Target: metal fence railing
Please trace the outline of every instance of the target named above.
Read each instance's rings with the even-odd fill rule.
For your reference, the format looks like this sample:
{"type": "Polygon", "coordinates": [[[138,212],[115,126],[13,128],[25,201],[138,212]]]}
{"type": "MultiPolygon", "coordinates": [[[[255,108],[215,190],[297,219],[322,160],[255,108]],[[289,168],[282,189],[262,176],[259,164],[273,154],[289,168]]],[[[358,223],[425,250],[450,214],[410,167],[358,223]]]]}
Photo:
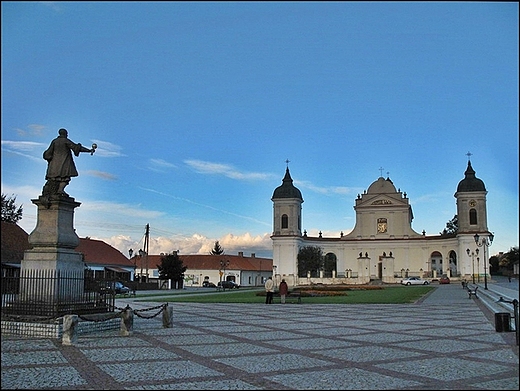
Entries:
{"type": "Polygon", "coordinates": [[[82,271],[40,270],[33,270],[23,269],[15,275],[2,276],[1,283],[1,308],[2,318],[9,315],[22,316],[58,317],[69,314],[87,314],[109,312],[113,312],[115,305],[115,293],[110,288],[108,280],[95,280],[82,271]]]}

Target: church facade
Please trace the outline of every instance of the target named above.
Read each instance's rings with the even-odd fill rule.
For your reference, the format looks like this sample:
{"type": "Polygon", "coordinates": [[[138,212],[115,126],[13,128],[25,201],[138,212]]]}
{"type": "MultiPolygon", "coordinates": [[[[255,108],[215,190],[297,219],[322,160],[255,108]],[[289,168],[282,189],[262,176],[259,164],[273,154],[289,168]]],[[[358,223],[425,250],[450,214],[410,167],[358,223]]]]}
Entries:
{"type": "Polygon", "coordinates": [[[413,212],[407,195],[396,188],[390,178],[380,177],[355,199],[356,224],[352,231],[345,235],[341,233],[336,237],[322,237],[321,232],[318,237],[310,237],[302,228],[302,208],[303,198],[300,190],[294,186],[288,166],[281,185],[274,190],[272,198],[273,206],[273,232],[271,237],[273,245],[273,271],[277,280],[284,278],[291,286],[308,285],[313,283],[334,284],[364,284],[378,280],[384,283],[399,283],[403,277],[416,276],[431,280],[444,274],[453,279],[471,279],[475,276],[488,276],[489,257],[485,246],[478,248],[474,237],[492,240],[493,234],[488,231],[487,223],[486,190],[484,182],[476,176],[469,159],[463,179],[459,182],[455,193],[458,230],[456,234],[426,235],[424,231],[420,234],[412,229],[413,212]],[[300,249],[309,246],[320,247],[328,266],[319,270],[298,270],[298,254],[300,249]]]}

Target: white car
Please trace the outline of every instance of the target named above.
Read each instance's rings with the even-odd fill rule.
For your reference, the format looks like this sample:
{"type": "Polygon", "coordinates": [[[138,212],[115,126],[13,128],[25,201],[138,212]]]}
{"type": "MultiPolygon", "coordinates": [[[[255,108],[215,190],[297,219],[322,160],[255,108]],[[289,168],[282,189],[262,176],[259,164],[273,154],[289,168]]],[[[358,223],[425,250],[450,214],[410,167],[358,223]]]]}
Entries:
{"type": "Polygon", "coordinates": [[[403,285],[428,285],[430,282],[428,280],[424,280],[419,277],[409,277],[404,279],[399,282],[403,285]]]}

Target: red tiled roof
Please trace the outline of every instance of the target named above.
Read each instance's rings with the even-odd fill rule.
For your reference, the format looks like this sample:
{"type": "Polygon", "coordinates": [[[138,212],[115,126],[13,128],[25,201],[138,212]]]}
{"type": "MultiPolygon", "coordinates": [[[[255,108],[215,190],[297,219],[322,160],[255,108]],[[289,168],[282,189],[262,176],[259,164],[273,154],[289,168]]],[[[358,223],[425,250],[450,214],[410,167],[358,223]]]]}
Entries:
{"type": "MultiPolygon", "coordinates": [[[[219,255],[221,256],[196,254],[197,255],[178,255],[187,269],[196,270],[219,270],[221,260],[229,260],[229,264],[225,269],[249,271],[272,271],[273,260],[268,258],[248,257],[241,255],[219,255]]],[[[138,268],[146,268],[145,257],[135,256],[130,260],[118,250],[103,241],[93,239],[88,238],[80,238],[80,243],[75,250],[84,254],[84,261],[90,266],[98,265],[105,266],[134,267],[134,260],[138,268]]],[[[9,263],[20,263],[23,258],[25,250],[31,248],[28,239],[29,235],[20,227],[16,224],[2,221],[1,250],[1,261],[9,263]]],[[[148,269],[157,269],[157,265],[161,263],[162,255],[148,255],[148,269]]]]}
{"type": "Polygon", "coordinates": [[[24,252],[31,247],[28,241],[28,234],[19,226],[15,223],[10,223],[5,221],[1,221],[1,261],[4,263],[20,263],[24,256],[24,252]]]}
{"type": "MultiPolygon", "coordinates": [[[[195,255],[179,255],[179,258],[183,261],[183,265],[192,270],[218,270],[220,267],[220,260],[229,260],[229,265],[225,268],[228,270],[256,271],[272,271],[273,265],[273,260],[268,258],[251,257],[247,257],[240,255],[226,255],[226,254],[218,256],[212,255],[197,254],[195,255]]],[[[161,265],[161,260],[164,255],[148,255],[148,269],[157,269],[157,265],[161,265]]],[[[135,261],[138,269],[146,269],[146,257],[135,256],[131,258],[131,262],[135,261]]]]}
{"type": "MultiPolygon", "coordinates": [[[[80,243],[75,250],[84,254],[84,261],[90,265],[100,265],[104,266],[109,265],[116,266],[133,267],[133,263],[119,251],[105,242],[88,238],[80,238],[80,243]]],[[[1,259],[2,263],[20,263],[24,256],[24,252],[31,247],[28,240],[29,236],[21,227],[14,223],[10,223],[3,221],[1,223],[1,259]]]]}
{"type": "Polygon", "coordinates": [[[88,238],[80,238],[80,244],[76,247],[75,251],[79,252],[84,254],[84,261],[90,265],[108,265],[130,267],[134,266],[132,262],[118,250],[103,241],[93,239],[86,237],[88,238]]]}

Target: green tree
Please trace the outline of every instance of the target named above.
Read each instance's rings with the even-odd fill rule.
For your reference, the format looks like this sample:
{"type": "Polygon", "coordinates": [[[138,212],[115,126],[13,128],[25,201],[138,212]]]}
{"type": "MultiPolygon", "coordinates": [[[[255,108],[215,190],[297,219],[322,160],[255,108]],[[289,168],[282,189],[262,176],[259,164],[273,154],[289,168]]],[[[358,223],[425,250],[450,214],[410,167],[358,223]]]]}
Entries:
{"type": "Polygon", "coordinates": [[[499,266],[504,269],[505,269],[509,272],[512,272],[514,263],[519,261],[519,247],[511,247],[509,251],[500,257],[499,266]]]}
{"type": "Polygon", "coordinates": [[[441,233],[440,231],[441,236],[455,236],[458,232],[459,226],[458,221],[458,217],[459,216],[455,215],[454,216],[451,220],[446,223],[446,227],[441,233]]]}
{"type": "Polygon", "coordinates": [[[319,270],[322,270],[324,267],[324,258],[321,247],[317,246],[305,246],[300,248],[298,254],[297,258],[298,266],[298,277],[306,277],[308,272],[310,271],[312,277],[318,277],[319,270]]]}
{"type": "Polygon", "coordinates": [[[186,271],[187,267],[183,265],[182,261],[178,255],[176,251],[172,253],[161,257],[161,263],[158,267],[159,275],[159,279],[164,280],[171,280],[174,284],[172,285],[179,287],[181,286],[180,282],[184,280],[184,272],[186,271]]]}
{"type": "Polygon", "coordinates": [[[489,274],[498,272],[499,268],[499,262],[500,260],[498,256],[494,255],[489,258],[489,274]]]}
{"type": "Polygon", "coordinates": [[[210,255],[220,255],[224,254],[224,250],[220,245],[219,240],[215,241],[214,246],[210,253],[210,255]]]}
{"type": "Polygon", "coordinates": [[[16,201],[16,196],[13,195],[10,197],[2,193],[1,196],[1,220],[11,223],[17,223],[22,217],[23,208],[22,205],[17,208],[16,201]]]}

